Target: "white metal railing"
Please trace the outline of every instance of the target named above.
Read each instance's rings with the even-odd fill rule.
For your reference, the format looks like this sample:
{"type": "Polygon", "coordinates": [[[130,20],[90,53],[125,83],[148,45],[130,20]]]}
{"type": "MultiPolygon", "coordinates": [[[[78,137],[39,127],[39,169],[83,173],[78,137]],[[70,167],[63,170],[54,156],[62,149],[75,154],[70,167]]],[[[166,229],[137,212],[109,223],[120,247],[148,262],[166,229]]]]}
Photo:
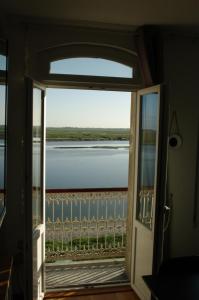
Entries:
{"type": "Polygon", "coordinates": [[[147,188],[147,189],[140,190],[138,197],[137,208],[136,207],[137,213],[137,219],[143,224],[150,229],[152,229],[153,210],[154,196],[154,190],[152,189],[147,188]]]}
{"type": "Polygon", "coordinates": [[[126,237],[127,196],[127,188],[112,188],[110,189],[64,190],[46,190],[46,255],[47,261],[58,259],[87,259],[111,257],[124,257],[125,253],[126,237]]]}
{"type": "Polygon", "coordinates": [[[0,190],[0,216],[1,214],[1,213],[5,206],[5,198],[4,200],[5,196],[5,191],[1,189],[0,190]]]}

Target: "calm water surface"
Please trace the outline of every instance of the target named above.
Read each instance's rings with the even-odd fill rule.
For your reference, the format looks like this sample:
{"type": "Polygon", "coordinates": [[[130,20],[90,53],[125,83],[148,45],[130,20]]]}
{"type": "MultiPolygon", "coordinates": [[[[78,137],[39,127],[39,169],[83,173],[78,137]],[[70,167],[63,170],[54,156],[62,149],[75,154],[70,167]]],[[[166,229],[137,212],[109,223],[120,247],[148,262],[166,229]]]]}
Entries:
{"type": "MultiPolygon", "coordinates": [[[[128,141],[76,141],[72,142],[66,141],[54,141],[46,143],[46,189],[90,188],[123,187],[128,187],[128,174],[129,146],[128,141]]],[[[153,184],[154,176],[154,170],[155,148],[153,145],[144,145],[143,154],[144,161],[142,166],[143,170],[142,180],[143,184],[149,186],[153,184]]],[[[0,188],[3,188],[4,168],[4,147],[0,144],[0,188]]],[[[38,155],[37,144],[34,147],[34,157],[38,155]]]]}
{"type": "Polygon", "coordinates": [[[94,188],[117,187],[127,187],[128,183],[128,145],[129,145],[128,141],[73,141],[62,141],[54,141],[46,143],[46,189],[55,188],[59,189],[66,188],[94,188]]]}

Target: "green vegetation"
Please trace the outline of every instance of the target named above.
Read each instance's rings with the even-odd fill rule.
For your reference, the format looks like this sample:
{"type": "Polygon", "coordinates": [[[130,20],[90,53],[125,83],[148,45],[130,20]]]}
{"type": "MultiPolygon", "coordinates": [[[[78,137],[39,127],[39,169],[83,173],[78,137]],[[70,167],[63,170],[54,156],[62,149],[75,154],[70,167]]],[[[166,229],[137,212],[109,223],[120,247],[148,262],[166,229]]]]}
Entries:
{"type": "MultiPolygon", "coordinates": [[[[125,141],[129,140],[130,129],[126,128],[88,128],[68,127],[46,127],[46,140],[49,141],[125,141]]],[[[146,145],[154,145],[156,140],[156,131],[148,129],[149,130],[142,130],[141,139],[142,143],[146,145]]],[[[33,127],[33,133],[34,137],[40,137],[40,127],[33,127]]],[[[1,133],[1,127],[0,129],[0,135],[1,133]]]]}
{"type": "Polygon", "coordinates": [[[124,128],[84,128],[64,127],[60,128],[52,127],[47,127],[46,130],[46,139],[49,140],[61,140],[80,141],[84,141],[109,140],[129,140],[129,129],[124,128]]]}
{"type": "Polygon", "coordinates": [[[41,127],[39,126],[34,126],[33,129],[33,137],[35,138],[39,137],[37,138],[41,137],[41,127]]]}
{"type": "MultiPolygon", "coordinates": [[[[85,249],[88,249],[88,243],[89,241],[89,246],[91,249],[94,245],[95,249],[97,246],[97,238],[95,237],[90,237],[88,242],[88,238],[81,238],[81,245],[80,243],[80,239],[78,238],[72,240],[72,249],[75,250],[83,250],[85,246],[85,249]]],[[[61,251],[62,247],[62,243],[59,239],[59,241],[54,241],[54,250],[53,249],[53,241],[46,240],[46,249],[49,249],[50,251],[61,251]]],[[[110,244],[113,248],[114,242],[114,237],[112,236],[107,236],[106,239],[106,245],[108,248],[110,244]]],[[[104,249],[105,247],[105,237],[103,236],[98,238],[98,245],[99,249],[101,246],[101,244],[104,249]]],[[[122,240],[122,236],[120,235],[116,235],[115,238],[115,244],[116,248],[119,242],[121,246],[122,240]]],[[[70,241],[68,242],[63,242],[63,248],[64,250],[68,248],[70,251],[71,247],[71,243],[70,241]]],[[[125,247],[126,243],[126,237],[124,234],[123,239],[123,244],[125,247]]]]}
{"type": "Polygon", "coordinates": [[[0,125],[0,139],[4,139],[5,137],[5,126],[4,125],[0,125]]]}
{"type": "Polygon", "coordinates": [[[152,130],[143,130],[142,133],[142,143],[146,145],[154,145],[156,141],[156,131],[152,130]]]}

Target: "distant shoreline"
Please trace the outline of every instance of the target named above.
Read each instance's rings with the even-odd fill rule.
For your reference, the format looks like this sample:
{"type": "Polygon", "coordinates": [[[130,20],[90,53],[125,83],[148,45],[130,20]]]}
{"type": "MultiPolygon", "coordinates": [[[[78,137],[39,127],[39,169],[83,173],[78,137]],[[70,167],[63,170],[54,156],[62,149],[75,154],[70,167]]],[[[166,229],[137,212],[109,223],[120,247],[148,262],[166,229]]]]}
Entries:
{"type": "Polygon", "coordinates": [[[95,141],[122,141],[120,142],[125,141],[129,141],[129,139],[107,139],[109,138],[103,139],[93,139],[95,138],[88,139],[82,138],[84,139],[78,139],[74,137],[75,138],[61,138],[57,137],[59,138],[46,138],[46,141],[92,141],[90,142],[95,141]]]}
{"type": "MultiPolygon", "coordinates": [[[[46,141],[103,141],[129,141],[130,133],[130,128],[90,128],[68,127],[46,127],[46,141]]],[[[152,129],[143,129],[140,133],[140,137],[142,144],[149,145],[156,145],[156,131],[152,129]]],[[[33,130],[34,138],[40,137],[40,127],[34,127],[33,130]]]]}
{"type": "Polygon", "coordinates": [[[101,146],[57,146],[53,148],[58,149],[122,149],[120,148],[125,149],[129,149],[129,146],[103,146],[99,145],[101,146]]]}
{"type": "Polygon", "coordinates": [[[49,141],[119,141],[128,141],[129,139],[129,129],[127,128],[84,128],[64,127],[60,128],[48,127],[46,129],[46,140],[49,141]]]}

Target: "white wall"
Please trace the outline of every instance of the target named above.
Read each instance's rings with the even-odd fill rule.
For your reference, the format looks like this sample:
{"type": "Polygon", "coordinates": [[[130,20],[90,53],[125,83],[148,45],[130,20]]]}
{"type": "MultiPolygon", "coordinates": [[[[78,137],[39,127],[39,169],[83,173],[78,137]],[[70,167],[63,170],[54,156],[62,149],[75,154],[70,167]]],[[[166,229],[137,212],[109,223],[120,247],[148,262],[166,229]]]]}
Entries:
{"type": "Polygon", "coordinates": [[[178,149],[169,149],[169,181],[168,179],[169,193],[173,194],[171,217],[169,245],[171,257],[179,256],[199,254],[199,226],[195,228],[193,223],[194,201],[194,194],[196,158],[197,133],[199,117],[199,93],[198,95],[199,78],[198,74],[199,70],[199,38],[185,37],[178,37],[174,35],[166,38],[165,47],[165,81],[168,93],[168,98],[170,105],[170,118],[173,111],[176,110],[181,135],[183,140],[183,145],[178,149]]]}

